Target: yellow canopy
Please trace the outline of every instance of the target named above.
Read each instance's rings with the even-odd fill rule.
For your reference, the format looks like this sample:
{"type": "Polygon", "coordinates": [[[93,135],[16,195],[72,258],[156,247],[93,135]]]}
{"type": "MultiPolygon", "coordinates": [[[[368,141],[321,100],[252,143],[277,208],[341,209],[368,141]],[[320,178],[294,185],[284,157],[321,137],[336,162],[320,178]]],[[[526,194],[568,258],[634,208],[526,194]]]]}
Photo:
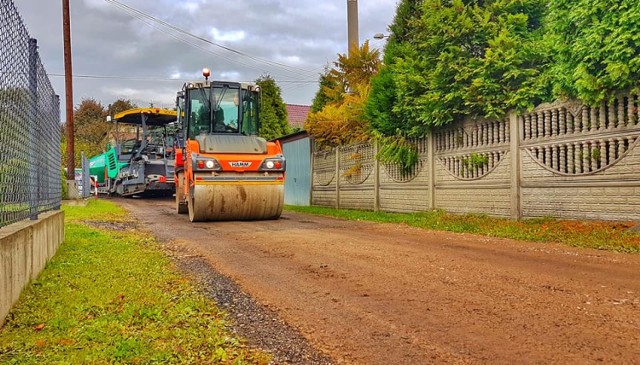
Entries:
{"type": "Polygon", "coordinates": [[[145,118],[145,124],[153,126],[165,125],[177,120],[177,112],[173,110],[158,108],[136,108],[134,109],[130,109],[119,113],[114,116],[114,118],[117,122],[127,124],[133,124],[137,125],[142,124],[142,118],[145,118]]]}

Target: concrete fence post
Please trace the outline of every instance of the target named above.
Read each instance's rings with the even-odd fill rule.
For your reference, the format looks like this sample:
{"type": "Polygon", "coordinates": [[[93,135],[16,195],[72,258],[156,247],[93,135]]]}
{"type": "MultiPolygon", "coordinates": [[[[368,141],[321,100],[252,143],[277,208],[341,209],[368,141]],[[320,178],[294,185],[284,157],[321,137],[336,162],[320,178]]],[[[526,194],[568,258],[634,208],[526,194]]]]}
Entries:
{"type": "Polygon", "coordinates": [[[380,211],[380,165],[379,161],[377,157],[379,150],[379,141],[375,139],[373,147],[373,153],[374,175],[374,211],[380,211]]]}
{"type": "Polygon", "coordinates": [[[315,139],[311,138],[309,139],[310,153],[310,176],[309,183],[310,185],[309,190],[309,200],[308,202],[309,206],[313,206],[314,185],[315,179],[314,180],[315,165],[316,161],[315,154],[316,148],[315,139]]]}
{"type": "Polygon", "coordinates": [[[430,130],[426,137],[427,139],[428,173],[428,182],[429,186],[428,205],[429,210],[433,210],[436,209],[436,197],[435,174],[435,152],[434,145],[435,139],[433,130],[430,130]]]}
{"type": "Polygon", "coordinates": [[[336,169],[335,177],[336,181],[336,200],[335,207],[336,209],[340,209],[340,146],[335,147],[336,169]]]}
{"type": "Polygon", "coordinates": [[[511,187],[511,216],[515,219],[519,219],[522,217],[521,208],[520,183],[521,169],[520,146],[522,128],[521,128],[518,117],[515,111],[510,111],[509,114],[510,136],[511,171],[511,179],[510,183],[511,187]]]}

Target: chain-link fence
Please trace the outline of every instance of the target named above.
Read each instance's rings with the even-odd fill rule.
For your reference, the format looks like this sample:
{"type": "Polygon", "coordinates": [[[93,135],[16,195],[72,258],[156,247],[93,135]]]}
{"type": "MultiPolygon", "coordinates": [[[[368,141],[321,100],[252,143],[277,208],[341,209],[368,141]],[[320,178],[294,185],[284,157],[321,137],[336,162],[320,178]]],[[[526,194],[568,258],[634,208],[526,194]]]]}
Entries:
{"type": "Polygon", "coordinates": [[[61,200],[61,169],[60,137],[61,133],[59,99],[52,87],[38,54],[36,40],[31,38],[12,0],[0,0],[0,227],[28,218],[36,219],[38,213],[54,209],[59,209],[61,200]]]}

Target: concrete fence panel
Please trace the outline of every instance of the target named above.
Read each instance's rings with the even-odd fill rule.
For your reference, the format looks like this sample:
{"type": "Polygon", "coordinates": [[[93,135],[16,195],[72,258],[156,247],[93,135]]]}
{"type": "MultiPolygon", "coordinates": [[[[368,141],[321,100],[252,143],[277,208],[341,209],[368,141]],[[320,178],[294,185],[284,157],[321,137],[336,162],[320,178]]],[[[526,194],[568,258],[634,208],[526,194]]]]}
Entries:
{"type": "Polygon", "coordinates": [[[384,211],[395,212],[412,212],[427,211],[431,209],[431,162],[429,156],[429,141],[425,139],[411,141],[415,144],[418,154],[418,162],[411,171],[405,171],[399,166],[395,164],[380,164],[379,195],[379,209],[384,211]]]}
{"type": "Polygon", "coordinates": [[[509,120],[496,121],[468,120],[461,123],[455,123],[451,126],[435,132],[433,136],[436,147],[434,159],[435,163],[435,208],[443,209],[455,213],[484,213],[499,216],[511,216],[511,187],[510,183],[511,167],[509,120]]]}
{"type": "Polygon", "coordinates": [[[339,207],[349,209],[375,210],[374,187],[376,183],[375,178],[375,153],[373,144],[357,144],[339,148],[339,174],[336,176],[339,181],[340,190],[339,199],[339,207]]]}
{"type": "Polygon", "coordinates": [[[638,95],[619,95],[612,101],[596,107],[590,107],[571,103],[542,105],[518,119],[524,130],[521,140],[521,164],[522,180],[521,185],[522,213],[524,217],[550,216],[568,218],[619,220],[640,220],[640,123],[638,117],[638,95]]]}
{"type": "Polygon", "coordinates": [[[337,207],[337,196],[336,150],[330,151],[313,152],[312,181],[312,205],[328,207],[337,207]]]}

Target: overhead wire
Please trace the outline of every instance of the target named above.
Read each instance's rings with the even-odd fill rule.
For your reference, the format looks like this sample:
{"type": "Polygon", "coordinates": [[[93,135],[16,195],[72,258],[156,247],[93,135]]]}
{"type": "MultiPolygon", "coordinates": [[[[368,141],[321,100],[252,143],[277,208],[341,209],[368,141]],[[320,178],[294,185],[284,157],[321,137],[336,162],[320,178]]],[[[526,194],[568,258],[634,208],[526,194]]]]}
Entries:
{"type": "MultiPolygon", "coordinates": [[[[75,74],[71,76],[75,78],[94,79],[111,79],[118,80],[141,81],[168,82],[178,82],[176,81],[185,82],[192,81],[192,80],[180,78],[170,78],[134,76],[126,76],[104,75],[75,74]]],[[[279,80],[277,81],[283,83],[299,84],[303,84],[314,83],[318,80],[279,80]]],[[[47,73],[48,76],[55,77],[64,77],[65,75],[61,73],[47,73]]],[[[238,82],[244,82],[249,83],[254,81],[247,80],[243,80],[238,82]]]]}
{"type": "MultiPolygon", "coordinates": [[[[155,29],[162,32],[167,35],[179,41],[187,44],[202,51],[224,59],[224,60],[241,64],[250,68],[258,69],[251,64],[240,60],[236,60],[229,57],[219,52],[215,52],[202,46],[181,37],[177,34],[169,32],[164,32],[164,29],[155,24],[151,21],[135,13],[131,13],[125,9],[121,9],[133,17],[141,21],[155,29]]],[[[104,1],[110,2],[110,0],[106,0],[104,1]]]]}
{"type": "Polygon", "coordinates": [[[298,71],[307,72],[308,70],[303,69],[281,63],[258,57],[257,57],[221,44],[214,42],[194,34],[183,29],[137,9],[131,7],[116,0],[104,0],[114,4],[160,24],[188,36],[228,51],[254,60],[259,62],[291,69],[298,71]]]}
{"type": "MultiPolygon", "coordinates": [[[[283,70],[296,76],[307,77],[317,72],[317,70],[322,68],[315,68],[310,70],[304,69],[255,56],[212,41],[200,36],[194,34],[158,18],[122,3],[116,0],[105,0],[106,2],[115,6],[121,10],[155,28],[161,31],[154,23],[159,24],[164,27],[172,30],[181,35],[186,36],[219,48],[239,56],[247,58],[261,64],[269,65],[269,66],[283,70]]],[[[169,32],[172,37],[209,53],[213,53],[212,52],[181,37],[177,37],[177,35],[169,32]]],[[[220,56],[229,61],[240,63],[250,68],[258,69],[245,62],[234,59],[232,60],[218,53],[213,52],[214,55],[220,56]]]]}

